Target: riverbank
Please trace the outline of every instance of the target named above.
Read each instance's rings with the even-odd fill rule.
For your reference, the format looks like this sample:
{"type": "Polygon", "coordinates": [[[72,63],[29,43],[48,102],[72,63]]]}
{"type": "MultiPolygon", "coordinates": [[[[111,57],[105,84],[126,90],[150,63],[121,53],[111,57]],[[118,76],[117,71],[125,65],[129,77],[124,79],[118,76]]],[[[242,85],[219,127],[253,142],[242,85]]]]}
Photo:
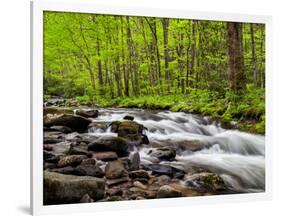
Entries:
{"type": "Polygon", "coordinates": [[[248,86],[243,95],[238,95],[231,92],[227,92],[222,96],[217,93],[198,89],[191,90],[188,95],[183,95],[179,94],[175,95],[160,95],[118,98],[110,99],[112,98],[99,97],[91,98],[88,96],[79,96],[75,98],[62,100],[61,106],[81,106],[110,107],[137,108],[147,109],[166,110],[197,114],[205,116],[209,116],[221,122],[225,128],[229,128],[238,129],[245,132],[263,134],[265,133],[265,100],[264,91],[260,89],[256,89],[252,86],[248,86]]]}

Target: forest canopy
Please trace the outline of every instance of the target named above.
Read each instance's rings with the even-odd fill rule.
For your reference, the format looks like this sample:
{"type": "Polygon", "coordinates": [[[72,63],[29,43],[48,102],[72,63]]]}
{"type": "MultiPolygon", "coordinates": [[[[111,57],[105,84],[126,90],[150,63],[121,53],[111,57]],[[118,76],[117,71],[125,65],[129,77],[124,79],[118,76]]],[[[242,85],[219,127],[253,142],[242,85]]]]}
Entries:
{"type": "Polygon", "coordinates": [[[246,122],[242,125],[247,130],[264,134],[265,110],[264,90],[265,86],[265,25],[261,24],[166,18],[140,17],[91,14],[52,12],[45,11],[44,16],[44,97],[57,96],[90,102],[104,106],[116,106],[167,109],[196,113],[218,117],[226,122],[235,121],[246,122]]]}

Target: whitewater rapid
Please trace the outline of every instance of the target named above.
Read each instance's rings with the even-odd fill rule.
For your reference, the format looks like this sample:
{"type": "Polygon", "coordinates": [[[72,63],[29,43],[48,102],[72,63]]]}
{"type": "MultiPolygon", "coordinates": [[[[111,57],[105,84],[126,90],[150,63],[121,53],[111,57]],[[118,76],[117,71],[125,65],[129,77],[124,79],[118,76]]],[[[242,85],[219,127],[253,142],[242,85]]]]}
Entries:
{"type": "MultiPolygon", "coordinates": [[[[177,152],[176,160],[171,162],[161,162],[183,170],[187,172],[191,167],[197,167],[204,168],[220,175],[228,187],[237,192],[260,192],[265,190],[265,136],[251,134],[234,130],[223,129],[217,122],[210,121],[210,118],[181,112],[161,111],[156,111],[137,109],[117,109],[102,109],[98,118],[92,120],[95,122],[105,122],[120,121],[127,115],[134,116],[135,121],[145,126],[146,130],[146,134],[150,142],[150,145],[143,145],[138,149],[141,159],[141,163],[151,163],[156,159],[147,154],[155,145],[166,146],[187,141],[199,142],[203,147],[196,151],[192,151],[183,149],[177,152]]],[[[101,129],[88,131],[96,134],[103,135],[112,134],[109,129],[103,131],[101,129]]]]}

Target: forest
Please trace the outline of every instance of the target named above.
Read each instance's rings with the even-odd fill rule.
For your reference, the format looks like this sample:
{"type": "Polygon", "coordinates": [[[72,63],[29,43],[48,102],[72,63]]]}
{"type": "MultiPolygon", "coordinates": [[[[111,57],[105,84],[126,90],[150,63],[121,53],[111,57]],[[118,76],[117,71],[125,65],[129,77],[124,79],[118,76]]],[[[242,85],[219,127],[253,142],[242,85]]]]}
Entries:
{"type": "Polygon", "coordinates": [[[44,69],[43,145],[43,204],[47,205],[170,198],[249,193],[261,193],[265,191],[265,144],[265,101],[265,24],[182,19],[55,12],[45,11],[44,16],[44,69]]]}
{"type": "Polygon", "coordinates": [[[234,121],[239,123],[239,129],[249,132],[264,134],[265,128],[265,25],[261,24],[167,18],[143,17],[53,12],[45,11],[44,16],[44,98],[61,97],[69,101],[76,100],[80,105],[90,104],[103,107],[117,107],[140,108],[180,111],[214,117],[225,123],[234,121]]]}

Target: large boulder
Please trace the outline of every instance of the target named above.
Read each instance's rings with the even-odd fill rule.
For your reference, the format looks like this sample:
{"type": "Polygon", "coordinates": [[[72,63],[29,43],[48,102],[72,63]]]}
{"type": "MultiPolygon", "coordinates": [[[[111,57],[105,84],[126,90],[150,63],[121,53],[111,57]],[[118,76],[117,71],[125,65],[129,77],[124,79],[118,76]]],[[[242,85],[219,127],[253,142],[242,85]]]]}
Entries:
{"type": "Polygon", "coordinates": [[[88,145],[88,150],[97,151],[112,151],[116,152],[119,156],[123,156],[128,154],[129,152],[129,146],[125,139],[124,139],[120,137],[108,136],[103,136],[105,137],[101,137],[88,145]]]}
{"type": "Polygon", "coordinates": [[[74,203],[78,203],[85,194],[88,194],[92,199],[97,200],[102,199],[104,195],[105,187],[105,181],[102,179],[89,176],[82,176],[66,175],[54,172],[44,171],[43,199],[44,205],[61,204],[74,203]]]}
{"type": "Polygon", "coordinates": [[[148,140],[147,139],[143,139],[143,134],[144,126],[134,121],[129,120],[127,121],[128,120],[120,122],[121,121],[112,122],[111,125],[111,131],[118,134],[118,137],[122,137],[131,141],[133,141],[139,144],[142,144],[142,140],[143,141],[147,142],[143,144],[147,144],[148,140]]]}
{"type": "Polygon", "coordinates": [[[97,118],[98,116],[98,112],[99,114],[98,110],[90,109],[85,110],[83,109],[78,109],[80,110],[76,110],[75,113],[80,116],[82,116],[88,118],[97,118]]]}
{"type": "Polygon", "coordinates": [[[122,161],[120,160],[116,160],[111,162],[110,163],[109,161],[105,167],[105,174],[106,178],[110,179],[114,179],[123,177],[127,175],[128,174],[122,161]]]}
{"type": "Polygon", "coordinates": [[[65,126],[70,128],[74,131],[83,132],[87,129],[88,125],[92,122],[90,120],[81,116],[75,115],[66,114],[62,114],[62,115],[55,116],[51,118],[45,118],[44,121],[44,125],[45,127],[58,126],[65,126]]]}

